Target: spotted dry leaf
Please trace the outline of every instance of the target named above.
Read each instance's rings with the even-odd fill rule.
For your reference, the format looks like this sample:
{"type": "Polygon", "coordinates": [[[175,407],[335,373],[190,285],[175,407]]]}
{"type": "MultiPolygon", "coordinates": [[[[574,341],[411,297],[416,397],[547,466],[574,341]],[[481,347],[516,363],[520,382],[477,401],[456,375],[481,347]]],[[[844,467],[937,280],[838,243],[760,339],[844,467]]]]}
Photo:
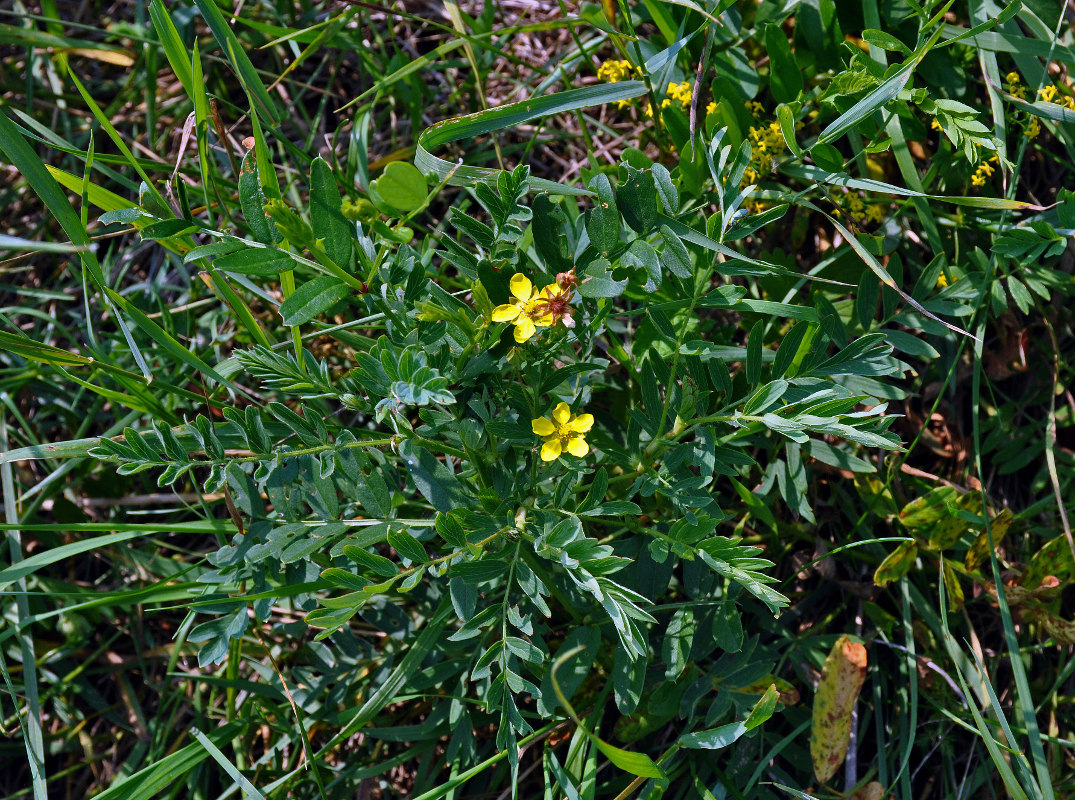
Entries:
{"type": "Polygon", "coordinates": [[[865,679],[868,655],[864,646],[845,635],[838,639],[826,660],[814,700],[810,749],[815,774],[819,782],[826,783],[844,762],[849,744],[853,709],[865,679]]]}

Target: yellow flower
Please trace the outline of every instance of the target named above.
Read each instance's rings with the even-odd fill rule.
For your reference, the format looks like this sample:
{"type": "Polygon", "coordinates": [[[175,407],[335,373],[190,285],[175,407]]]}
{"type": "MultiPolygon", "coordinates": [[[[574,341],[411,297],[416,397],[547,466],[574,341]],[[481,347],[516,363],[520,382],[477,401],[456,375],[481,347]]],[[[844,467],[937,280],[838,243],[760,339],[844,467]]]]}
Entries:
{"type": "Polygon", "coordinates": [[[1018,73],[1014,71],[1008,73],[1005,77],[1006,81],[1011,84],[1018,84],[1020,81],[1020,77],[1018,73]]]}
{"type": "Polygon", "coordinates": [[[943,288],[949,286],[949,281],[946,275],[942,272],[938,277],[936,282],[936,286],[943,288]]]}
{"type": "Polygon", "coordinates": [[[671,82],[666,91],[667,98],[661,104],[662,108],[670,106],[674,102],[678,103],[685,109],[689,108],[692,99],[693,87],[690,82],[686,81],[679,83],[671,82]]]}
{"type": "Polygon", "coordinates": [[[553,323],[553,316],[549,313],[544,290],[536,290],[531,281],[520,273],[515,273],[510,282],[510,293],[516,298],[514,302],[497,306],[491,315],[494,322],[511,322],[515,325],[514,336],[516,342],[522,344],[535,335],[537,327],[547,327],[553,323]]]}
{"type": "Polygon", "coordinates": [[[571,455],[582,458],[588,454],[589,447],[584,438],[584,434],[592,428],[595,418],[590,414],[573,415],[567,403],[561,402],[556,406],[551,415],[551,420],[546,417],[540,417],[532,420],[532,431],[544,439],[540,454],[543,461],[548,462],[556,460],[565,450],[571,455]]]}
{"type": "Polygon", "coordinates": [[[1045,102],[1054,102],[1058,92],[1055,86],[1047,86],[1039,90],[1039,97],[1045,102]]]}
{"type": "Polygon", "coordinates": [[[714,113],[717,109],[717,103],[714,101],[710,101],[706,107],[706,114],[709,115],[714,113]]]}
{"type": "Polygon", "coordinates": [[[1037,117],[1031,117],[1025,126],[1024,133],[1028,139],[1034,139],[1041,133],[1041,124],[1037,117]]]}
{"type": "Polygon", "coordinates": [[[634,70],[629,61],[623,60],[609,60],[602,63],[599,67],[597,73],[598,78],[602,81],[612,83],[619,82],[630,79],[634,70]]]}

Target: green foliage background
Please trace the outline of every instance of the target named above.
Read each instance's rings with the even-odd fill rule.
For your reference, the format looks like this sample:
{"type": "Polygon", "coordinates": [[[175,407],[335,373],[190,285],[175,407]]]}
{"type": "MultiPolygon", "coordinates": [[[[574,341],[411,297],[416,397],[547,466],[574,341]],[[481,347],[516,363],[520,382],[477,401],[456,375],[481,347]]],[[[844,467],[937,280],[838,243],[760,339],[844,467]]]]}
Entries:
{"type": "Polygon", "coordinates": [[[355,5],[154,3],[107,25],[87,25],[53,3],[0,10],[0,152],[5,304],[0,311],[0,477],[11,557],[0,571],[5,724],[3,796],[473,797],[1056,797],[1071,791],[1072,497],[1071,296],[1074,223],[1072,33],[1060,3],[657,2],[551,7],[522,20],[508,7],[443,5],[443,14],[355,5]],[[831,646],[845,633],[866,644],[870,662],[846,765],[824,785],[811,769],[812,697],[831,646]],[[516,273],[571,300],[525,343],[494,317],[516,273]],[[586,456],[543,461],[533,423],[562,403],[593,418],[586,456]]]}

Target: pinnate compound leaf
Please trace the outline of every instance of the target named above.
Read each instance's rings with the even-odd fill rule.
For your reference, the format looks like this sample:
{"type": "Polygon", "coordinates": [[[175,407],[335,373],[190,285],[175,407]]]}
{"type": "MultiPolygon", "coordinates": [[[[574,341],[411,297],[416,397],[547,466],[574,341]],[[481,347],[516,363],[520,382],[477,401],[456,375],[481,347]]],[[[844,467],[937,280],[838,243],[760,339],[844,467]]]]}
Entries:
{"type": "Polygon", "coordinates": [[[845,760],[850,738],[852,713],[866,676],[867,654],[864,646],[845,635],[837,640],[826,660],[814,700],[810,748],[815,775],[820,783],[824,783],[830,780],[845,760]]]}

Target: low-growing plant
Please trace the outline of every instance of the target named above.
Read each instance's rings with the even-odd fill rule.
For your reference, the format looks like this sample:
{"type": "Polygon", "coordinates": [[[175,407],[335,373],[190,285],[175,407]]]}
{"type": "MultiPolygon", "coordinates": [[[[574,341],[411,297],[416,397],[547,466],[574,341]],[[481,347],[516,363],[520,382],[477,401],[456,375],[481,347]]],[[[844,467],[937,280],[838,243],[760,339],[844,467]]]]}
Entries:
{"type": "MultiPolygon", "coordinates": [[[[482,92],[511,37],[495,27],[493,3],[474,18],[446,3],[453,38],[413,59],[374,52],[362,35],[385,41],[363,3],[314,23],[307,10],[229,20],[211,0],[172,10],[154,1],[146,47],[169,63],[190,111],[183,142],[199,160],[156,182],[62,55],[58,63],[119,155],[97,155],[92,133],[76,147],[25,115],[0,111],[0,150],[58,220],[71,244],[19,248],[63,251],[83,297],[82,329],[15,307],[33,324],[0,332],[11,391],[40,392],[59,421],[43,436],[4,393],[22,447],[8,451],[8,419],[0,420],[0,464],[8,526],[50,535],[43,552],[0,571],[0,588],[16,588],[0,655],[22,661],[17,681],[0,662],[22,728],[34,794],[48,791],[42,764],[80,739],[86,717],[50,740],[41,731],[35,662],[58,676],[45,699],[67,721],[75,691],[109,724],[138,733],[129,761],[102,798],[150,797],[189,773],[193,796],[487,796],[646,797],[910,796],[940,782],[959,798],[993,790],[1049,800],[1069,742],[1055,716],[1041,729],[1028,663],[1044,645],[1075,640],[1061,588],[1075,573],[1065,502],[1072,459],[1055,445],[1071,320],[1059,310],[1072,285],[1063,263],[1075,225],[1075,195],[1060,190],[1051,209],[1015,190],[1025,158],[1042,163],[1071,142],[1072,98],[1039,15],[1024,6],[830,3],[605,3],[533,29],[568,26],[572,45],[536,72],[529,100],[492,107],[482,92]],[[248,41],[264,43],[282,80],[320,50],[351,50],[379,78],[353,102],[368,101],[317,156],[315,123],[296,139],[248,41]],[[124,672],[119,684],[129,726],[72,665],[112,615],[153,642],[155,707],[151,725],[124,672]],[[159,522],[81,520],[61,480],[78,468],[79,485],[114,499],[139,490],[155,505],[167,490],[189,506],[159,522]],[[439,67],[456,48],[473,73],[472,113],[427,125],[419,66],[439,67]],[[577,186],[525,166],[547,120],[571,117],[585,153],[577,186]],[[216,105],[229,83],[204,74],[199,48],[216,44],[248,100],[250,135],[237,153],[216,105]],[[133,588],[34,575],[87,551],[112,554],[133,588]],[[388,134],[385,159],[370,163],[370,136],[384,105],[411,113],[414,159],[388,134]],[[1026,315],[1048,330],[1052,363],[1016,398],[1002,381],[1028,371],[1026,315]],[[172,282],[117,283],[136,245],[154,253],[172,282]],[[10,462],[33,458],[51,470],[18,501],[10,462]],[[35,660],[32,627],[56,616],[64,641],[35,660]],[[84,177],[41,162],[35,136],[74,160],[84,177]],[[909,464],[926,446],[955,466],[941,477],[909,464]],[[129,165],[131,201],[94,183],[129,165]],[[590,137],[635,127],[612,159],[590,137]],[[950,759],[924,779],[911,761],[939,750],[950,759]],[[1000,476],[1033,471],[1014,491],[988,480],[984,457],[1000,476]],[[109,251],[90,240],[97,229],[128,237],[109,251]],[[524,144],[500,134],[525,123],[540,132],[524,144]],[[922,737],[925,713],[952,736],[922,737]],[[179,544],[151,538],[168,528],[189,536],[179,544]],[[161,629],[146,635],[143,604],[161,629]],[[34,526],[48,492],[51,517],[34,526]],[[983,617],[994,636],[979,646],[983,617]]],[[[1055,699],[1071,670],[1057,662],[1047,672],[1055,699]]],[[[78,51],[51,30],[42,43],[78,51]]]]}

